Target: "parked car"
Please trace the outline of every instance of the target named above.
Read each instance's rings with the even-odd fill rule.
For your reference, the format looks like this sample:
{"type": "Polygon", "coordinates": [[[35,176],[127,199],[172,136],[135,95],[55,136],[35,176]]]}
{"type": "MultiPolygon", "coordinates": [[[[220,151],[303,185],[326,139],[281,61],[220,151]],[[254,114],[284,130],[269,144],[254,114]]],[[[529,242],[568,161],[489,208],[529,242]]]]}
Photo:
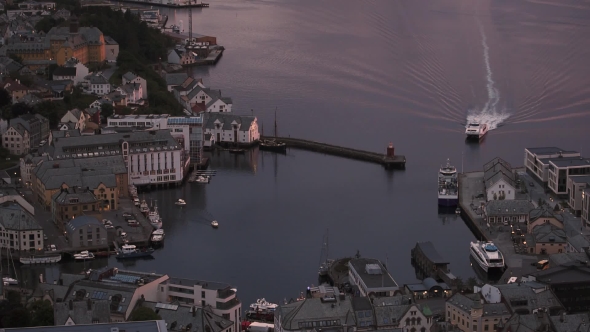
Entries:
{"type": "Polygon", "coordinates": [[[105,227],[107,229],[114,229],[114,226],[111,224],[106,224],[105,227]]]}
{"type": "Polygon", "coordinates": [[[120,237],[122,238],[126,238],[127,237],[127,233],[125,232],[121,232],[120,237]]]}
{"type": "Polygon", "coordinates": [[[56,251],[57,249],[56,245],[53,244],[51,245],[50,246],[51,251],[56,251]]]}

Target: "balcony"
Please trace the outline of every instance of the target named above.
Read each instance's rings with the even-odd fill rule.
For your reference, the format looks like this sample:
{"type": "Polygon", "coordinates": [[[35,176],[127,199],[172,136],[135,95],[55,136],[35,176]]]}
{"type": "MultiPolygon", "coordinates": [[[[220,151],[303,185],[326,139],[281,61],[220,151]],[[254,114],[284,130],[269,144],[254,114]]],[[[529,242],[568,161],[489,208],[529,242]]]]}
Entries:
{"type": "Polygon", "coordinates": [[[226,299],[236,294],[236,293],[234,290],[230,289],[226,289],[222,290],[218,290],[217,294],[217,298],[220,299],[226,299]]]}
{"type": "Polygon", "coordinates": [[[237,306],[241,303],[240,302],[238,298],[234,298],[227,302],[216,302],[216,309],[223,310],[228,310],[237,306]]]}

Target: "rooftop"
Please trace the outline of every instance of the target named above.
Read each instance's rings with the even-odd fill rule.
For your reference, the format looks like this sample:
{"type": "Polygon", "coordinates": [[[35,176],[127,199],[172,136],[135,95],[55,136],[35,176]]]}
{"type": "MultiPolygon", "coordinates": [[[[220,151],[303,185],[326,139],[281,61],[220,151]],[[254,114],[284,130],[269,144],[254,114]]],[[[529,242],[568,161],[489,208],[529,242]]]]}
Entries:
{"type": "Polygon", "coordinates": [[[216,129],[216,124],[220,125],[222,130],[233,130],[233,124],[239,125],[239,131],[249,131],[252,125],[252,123],[256,122],[256,116],[239,115],[224,113],[219,113],[211,112],[205,114],[204,127],[207,129],[216,129]]]}
{"type": "Polygon", "coordinates": [[[554,165],[559,168],[570,167],[580,167],[585,166],[590,167],[590,160],[589,158],[579,157],[572,157],[570,158],[553,158],[549,160],[549,163],[554,165]]]}
{"type": "Polygon", "coordinates": [[[283,317],[281,322],[284,330],[298,330],[302,329],[311,330],[312,326],[310,322],[329,321],[331,326],[352,326],[356,325],[351,301],[348,296],[342,301],[338,295],[333,301],[325,301],[319,298],[308,298],[302,301],[299,301],[284,305],[280,305],[277,310],[277,314],[279,314],[283,317]]]}
{"type": "Polygon", "coordinates": [[[590,184],[590,175],[570,175],[568,178],[572,180],[572,182],[577,183],[583,183],[590,184]]]}
{"type": "Polygon", "coordinates": [[[12,202],[6,202],[0,205],[0,223],[4,229],[15,230],[42,230],[42,228],[32,215],[24,209],[18,203],[12,202]]]}
{"type": "Polygon", "coordinates": [[[567,151],[563,149],[556,147],[536,147],[532,148],[527,148],[525,149],[532,153],[538,155],[548,155],[562,153],[571,153],[576,151],[567,151]]]}
{"type": "Polygon", "coordinates": [[[70,187],[68,188],[64,188],[56,193],[52,196],[52,200],[56,203],[61,205],[74,204],[94,203],[97,202],[97,199],[93,192],[85,188],[77,187],[70,187]]]}
{"type": "Polygon", "coordinates": [[[485,207],[486,215],[490,216],[523,214],[527,215],[534,209],[534,205],[528,200],[492,200],[487,203],[485,207]]]}
{"type": "Polygon", "coordinates": [[[156,312],[167,324],[170,329],[173,323],[179,330],[181,326],[188,329],[185,331],[194,331],[203,332],[207,331],[216,332],[220,332],[232,326],[233,322],[215,314],[208,310],[204,310],[201,308],[185,306],[165,304],[156,302],[145,301],[140,304],[144,307],[150,308],[156,312]],[[193,315],[193,308],[195,312],[193,315]]]}
{"type": "Polygon", "coordinates": [[[6,328],[5,331],[10,332],[14,331],[15,332],[100,332],[127,331],[158,332],[167,331],[166,324],[162,319],[158,321],[125,322],[100,324],[57,326],[29,327],[17,328],[6,328]]]}
{"type": "Polygon", "coordinates": [[[423,242],[417,243],[416,247],[418,247],[426,257],[428,260],[435,264],[449,264],[449,262],[448,261],[443,259],[430,241],[426,241],[428,242],[423,242]]]}
{"type": "Polygon", "coordinates": [[[552,291],[547,286],[534,282],[520,282],[522,283],[501,284],[495,286],[500,292],[507,305],[514,311],[517,309],[526,308],[531,314],[533,310],[540,308],[562,308],[562,305],[552,291]]]}
{"type": "Polygon", "coordinates": [[[553,218],[557,220],[559,222],[563,224],[564,220],[563,216],[559,214],[553,212],[551,208],[546,206],[542,206],[534,209],[529,212],[529,221],[532,222],[540,218],[553,218]]]}
{"type": "Polygon", "coordinates": [[[549,269],[543,270],[537,272],[532,274],[537,280],[551,284],[574,283],[582,282],[586,283],[590,278],[590,267],[586,264],[570,263],[559,266],[550,267],[549,269]]]}
{"type": "Polygon", "coordinates": [[[91,324],[95,322],[102,323],[108,323],[110,320],[110,315],[109,304],[107,300],[92,300],[89,299],[85,300],[71,301],[65,302],[58,302],[54,303],[54,317],[55,325],[65,325],[69,318],[77,325],[82,324],[91,324]]]}
{"type": "Polygon", "coordinates": [[[375,288],[381,288],[398,287],[398,285],[379,260],[367,258],[354,258],[349,261],[349,267],[353,269],[359,275],[366,287],[370,289],[375,288]]]}

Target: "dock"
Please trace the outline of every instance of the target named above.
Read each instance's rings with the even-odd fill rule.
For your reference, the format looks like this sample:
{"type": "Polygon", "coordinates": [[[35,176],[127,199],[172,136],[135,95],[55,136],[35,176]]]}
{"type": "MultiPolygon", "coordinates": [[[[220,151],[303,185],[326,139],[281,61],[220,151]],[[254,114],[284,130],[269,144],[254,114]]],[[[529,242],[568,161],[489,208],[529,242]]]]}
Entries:
{"type": "Polygon", "coordinates": [[[275,139],[278,141],[286,143],[287,147],[322,153],[337,156],[358,160],[380,164],[387,169],[405,169],[406,161],[406,157],[403,155],[395,155],[394,153],[393,144],[390,143],[387,149],[387,154],[355,149],[307,140],[303,139],[282,137],[267,137],[260,137],[263,139],[275,139]]]}
{"type": "Polygon", "coordinates": [[[181,9],[186,8],[207,8],[210,6],[209,3],[199,3],[191,1],[180,1],[177,3],[173,3],[166,1],[162,0],[158,1],[157,0],[153,1],[145,0],[117,0],[116,2],[132,3],[146,5],[163,7],[172,8],[177,8],[181,9]]]}
{"type": "Polygon", "coordinates": [[[448,267],[450,263],[441,256],[434,246],[432,242],[427,241],[425,242],[418,242],[414,248],[411,251],[412,264],[422,272],[424,278],[432,278],[436,280],[441,280],[451,287],[455,287],[457,279],[450,271],[448,267]]]}

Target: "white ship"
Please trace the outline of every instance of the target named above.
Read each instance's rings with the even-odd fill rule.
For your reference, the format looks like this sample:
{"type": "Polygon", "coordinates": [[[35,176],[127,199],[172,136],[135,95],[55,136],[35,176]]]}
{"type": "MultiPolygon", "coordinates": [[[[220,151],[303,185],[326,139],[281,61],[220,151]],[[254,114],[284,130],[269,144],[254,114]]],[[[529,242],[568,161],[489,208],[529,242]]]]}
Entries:
{"type": "Polygon", "coordinates": [[[153,227],[157,229],[159,229],[162,227],[162,223],[163,223],[158,211],[157,204],[157,200],[156,203],[153,209],[153,210],[148,213],[148,219],[153,227]]]}
{"type": "Polygon", "coordinates": [[[83,251],[78,254],[74,254],[74,259],[77,260],[91,260],[95,258],[94,254],[91,252],[87,251],[83,251]]]}
{"type": "Polygon", "coordinates": [[[257,299],[257,301],[256,302],[251,304],[250,307],[251,310],[270,311],[274,311],[278,306],[277,304],[267,302],[264,297],[263,299],[257,299]]]}
{"type": "Polygon", "coordinates": [[[164,240],[165,234],[163,229],[157,229],[152,232],[151,241],[152,245],[160,245],[162,244],[164,240]]]}
{"type": "Polygon", "coordinates": [[[492,269],[500,270],[505,267],[505,263],[504,258],[502,254],[498,248],[491,242],[480,241],[470,242],[470,253],[471,255],[482,269],[487,272],[492,269]]]}
{"type": "Polygon", "coordinates": [[[150,210],[149,206],[145,200],[145,199],[141,201],[140,208],[140,212],[146,214],[147,212],[148,214],[150,210]]]}
{"type": "Polygon", "coordinates": [[[455,167],[451,165],[449,159],[447,159],[447,163],[445,167],[441,167],[439,170],[438,181],[438,205],[450,207],[458,205],[458,190],[457,175],[457,171],[455,167]]]}
{"type": "Polygon", "coordinates": [[[487,133],[489,128],[488,127],[485,123],[472,122],[467,124],[466,130],[466,134],[468,139],[475,139],[479,140],[480,139],[487,133]]]}

